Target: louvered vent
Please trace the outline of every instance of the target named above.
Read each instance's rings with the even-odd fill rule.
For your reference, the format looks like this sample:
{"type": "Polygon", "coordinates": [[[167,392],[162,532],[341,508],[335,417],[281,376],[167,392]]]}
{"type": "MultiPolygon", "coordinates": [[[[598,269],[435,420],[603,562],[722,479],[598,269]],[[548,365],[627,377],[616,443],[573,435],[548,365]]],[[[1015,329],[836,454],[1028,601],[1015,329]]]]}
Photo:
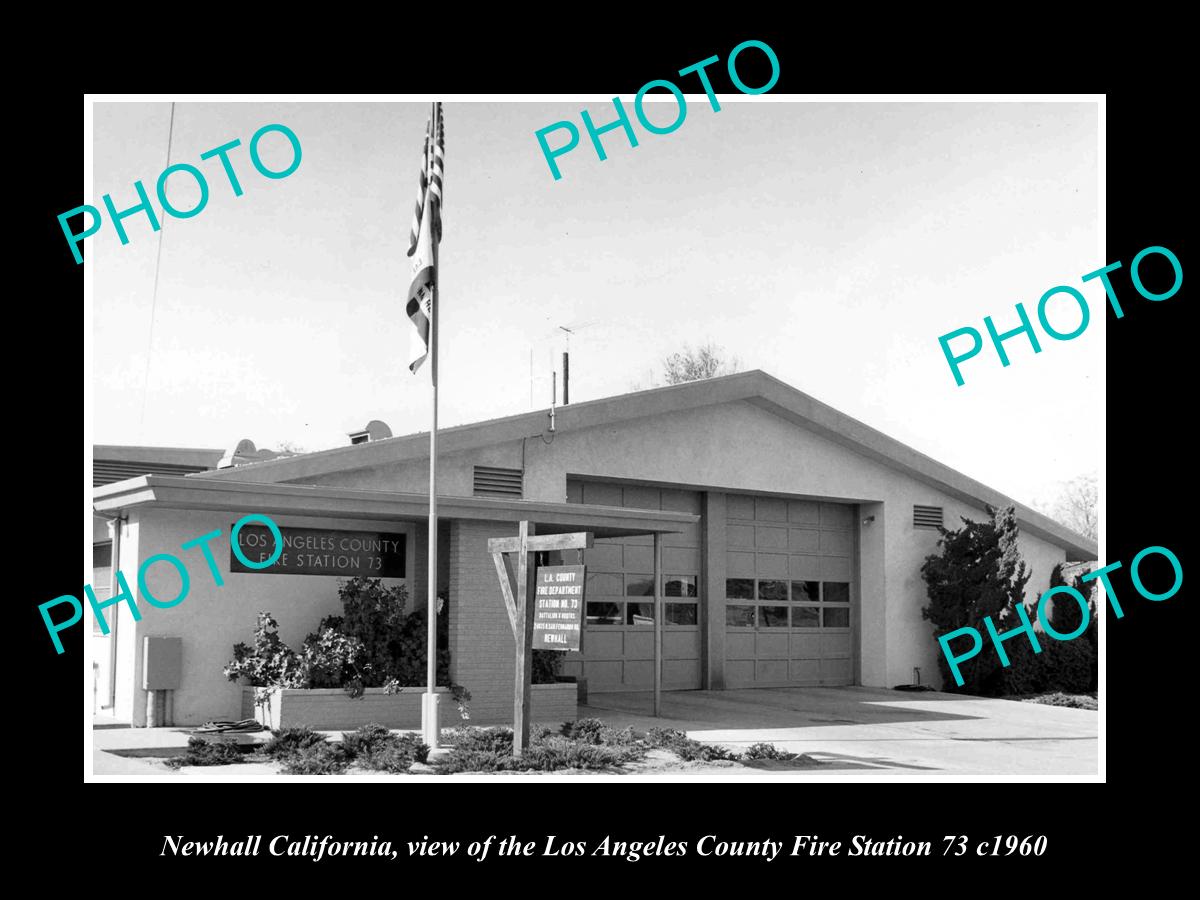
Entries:
{"type": "Polygon", "coordinates": [[[913,510],[913,523],[914,527],[923,528],[937,528],[943,526],[943,508],[939,507],[929,506],[914,505],[913,510]]]}
{"type": "Polygon", "coordinates": [[[474,496],[517,498],[521,498],[523,494],[523,473],[521,469],[513,469],[484,466],[474,466],[474,496]]]}

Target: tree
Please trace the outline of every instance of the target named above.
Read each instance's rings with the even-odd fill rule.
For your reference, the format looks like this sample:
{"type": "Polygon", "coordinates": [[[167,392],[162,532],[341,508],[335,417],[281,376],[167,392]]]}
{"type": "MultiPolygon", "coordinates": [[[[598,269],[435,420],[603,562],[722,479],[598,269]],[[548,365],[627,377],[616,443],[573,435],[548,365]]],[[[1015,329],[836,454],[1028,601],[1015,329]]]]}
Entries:
{"type": "Polygon", "coordinates": [[[647,370],[644,377],[631,382],[630,388],[634,391],[701,380],[735,373],[742,368],[739,358],[728,356],[722,348],[710,341],[696,348],[686,343],[682,349],[663,358],[661,376],[651,369],[647,370]]]}
{"type": "Polygon", "coordinates": [[[726,357],[725,350],[714,344],[710,342],[693,349],[690,345],[685,344],[682,350],[671,354],[663,360],[665,384],[672,385],[711,378],[734,373],[740,370],[740,361],[735,357],[726,357]]]}
{"type": "MultiPolygon", "coordinates": [[[[922,617],[934,624],[936,638],[965,627],[975,628],[987,643],[988,632],[982,620],[990,615],[998,631],[1004,632],[1020,624],[1016,608],[1021,603],[1030,574],[1018,551],[1018,532],[1015,509],[1011,506],[1001,511],[987,507],[989,521],[975,522],[963,517],[963,528],[956,530],[940,528],[939,552],[927,557],[921,569],[930,601],[922,610],[922,617]]],[[[974,657],[959,663],[959,671],[964,683],[958,688],[944,652],[937,657],[945,690],[993,696],[1004,693],[1003,668],[996,653],[986,645],[974,657]]]]}
{"type": "Polygon", "coordinates": [[[1094,473],[1087,473],[1062,483],[1057,497],[1051,504],[1041,504],[1041,511],[1062,524],[1093,540],[1098,539],[1098,479],[1094,473]]]}

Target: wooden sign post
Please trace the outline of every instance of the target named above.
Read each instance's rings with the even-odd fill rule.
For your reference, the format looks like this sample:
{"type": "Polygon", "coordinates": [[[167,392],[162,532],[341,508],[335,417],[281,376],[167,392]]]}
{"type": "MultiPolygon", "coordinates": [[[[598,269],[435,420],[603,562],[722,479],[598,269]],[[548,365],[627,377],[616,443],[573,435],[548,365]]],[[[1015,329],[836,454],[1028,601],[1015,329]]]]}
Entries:
{"type": "Polygon", "coordinates": [[[594,535],[588,532],[535,536],[535,526],[527,521],[520,521],[518,537],[489,538],[488,546],[493,558],[514,635],[516,646],[513,753],[516,758],[521,756],[529,742],[532,675],[533,604],[535,567],[529,557],[530,553],[571,549],[587,549],[593,546],[594,535]],[[515,568],[506,561],[506,554],[515,555],[515,568]]]}

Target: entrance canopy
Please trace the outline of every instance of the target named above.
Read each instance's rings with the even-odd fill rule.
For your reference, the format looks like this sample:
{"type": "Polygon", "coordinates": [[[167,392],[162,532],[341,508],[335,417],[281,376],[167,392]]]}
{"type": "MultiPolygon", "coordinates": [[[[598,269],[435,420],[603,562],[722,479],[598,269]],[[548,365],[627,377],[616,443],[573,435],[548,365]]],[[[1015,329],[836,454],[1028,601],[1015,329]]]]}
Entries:
{"type": "MultiPolygon", "coordinates": [[[[164,475],[146,475],[99,487],[93,492],[95,511],[102,513],[148,508],[212,510],[281,515],[352,518],[386,521],[428,522],[428,495],[285,483],[254,483],[164,475]]],[[[540,535],[586,530],[601,538],[680,532],[699,521],[699,516],[681,512],[581,504],[438,495],[438,517],[442,520],[467,520],[534,523],[540,535]]]]}

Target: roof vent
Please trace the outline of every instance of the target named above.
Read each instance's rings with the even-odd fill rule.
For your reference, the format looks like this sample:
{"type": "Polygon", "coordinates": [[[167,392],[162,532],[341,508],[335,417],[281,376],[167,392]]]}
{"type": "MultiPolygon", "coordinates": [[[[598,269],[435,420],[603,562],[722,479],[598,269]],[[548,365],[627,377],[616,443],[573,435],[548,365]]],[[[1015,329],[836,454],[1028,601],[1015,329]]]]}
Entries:
{"type": "Polygon", "coordinates": [[[940,528],[943,524],[943,507],[914,505],[913,510],[913,526],[919,528],[940,528]]]}
{"type": "Polygon", "coordinates": [[[389,426],[380,420],[371,420],[363,429],[349,434],[351,444],[355,445],[387,439],[393,436],[389,426]]]}
{"type": "Polygon", "coordinates": [[[218,469],[233,467],[256,457],[258,453],[257,449],[253,441],[249,439],[241,439],[233,449],[226,452],[217,465],[218,469]]]}
{"type": "Polygon", "coordinates": [[[475,496],[518,498],[523,497],[523,471],[519,469],[502,468],[476,465],[474,469],[474,477],[473,490],[475,496]]]}

